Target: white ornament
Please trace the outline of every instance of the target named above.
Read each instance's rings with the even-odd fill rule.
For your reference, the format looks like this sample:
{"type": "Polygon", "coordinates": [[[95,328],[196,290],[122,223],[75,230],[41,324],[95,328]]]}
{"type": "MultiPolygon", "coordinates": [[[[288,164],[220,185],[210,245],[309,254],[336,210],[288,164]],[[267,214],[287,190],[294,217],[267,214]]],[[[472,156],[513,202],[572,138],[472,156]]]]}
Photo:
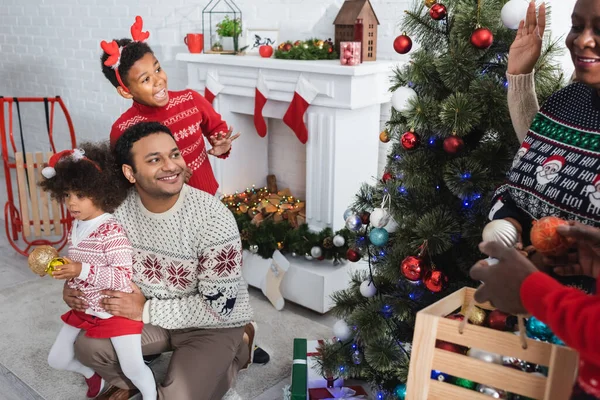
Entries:
{"type": "Polygon", "coordinates": [[[350,328],[347,323],[343,320],[339,320],[334,324],[333,329],[333,333],[335,337],[339,340],[344,341],[348,339],[351,335],[351,331],[350,328]]]}
{"type": "Polygon", "coordinates": [[[311,248],[311,252],[310,253],[313,258],[320,258],[322,255],[322,250],[320,247],[316,246],[315,246],[311,248]]]}
{"type": "Polygon", "coordinates": [[[489,352],[474,348],[471,348],[467,353],[468,356],[478,359],[485,362],[491,363],[498,364],[502,365],[503,361],[503,357],[498,354],[489,352]]]}
{"type": "Polygon", "coordinates": [[[522,20],[525,20],[529,3],[527,0],[511,0],[502,7],[501,13],[501,19],[505,27],[512,29],[518,29],[519,25],[522,20]]]}
{"type": "Polygon", "coordinates": [[[399,226],[395,220],[393,219],[395,218],[390,218],[389,223],[384,227],[388,232],[389,233],[393,233],[397,231],[399,227],[399,226]]]}
{"type": "Polygon", "coordinates": [[[369,298],[374,297],[377,292],[377,291],[374,284],[369,280],[366,280],[361,283],[360,288],[360,292],[364,297],[369,298]]]}
{"type": "Polygon", "coordinates": [[[312,261],[313,259],[313,258],[310,254],[306,253],[308,254],[305,254],[305,259],[309,261],[312,261]]]}
{"type": "Polygon", "coordinates": [[[518,237],[518,233],[514,225],[509,222],[501,219],[492,221],[486,225],[483,231],[482,235],[483,241],[490,242],[499,242],[503,244],[508,247],[513,247],[517,243],[518,237]]]}
{"type": "Polygon", "coordinates": [[[335,235],[333,239],[333,242],[334,246],[339,247],[340,247],[344,246],[345,242],[345,238],[343,236],[339,235],[335,235]]]}
{"type": "Polygon", "coordinates": [[[382,208],[375,208],[371,214],[370,215],[370,221],[372,226],[376,228],[382,228],[386,226],[389,222],[390,220],[390,215],[386,209],[382,208]]]}
{"type": "Polygon", "coordinates": [[[393,107],[396,111],[401,112],[410,110],[409,101],[417,97],[417,93],[412,89],[408,87],[401,87],[396,89],[392,95],[391,101],[393,107]]]}

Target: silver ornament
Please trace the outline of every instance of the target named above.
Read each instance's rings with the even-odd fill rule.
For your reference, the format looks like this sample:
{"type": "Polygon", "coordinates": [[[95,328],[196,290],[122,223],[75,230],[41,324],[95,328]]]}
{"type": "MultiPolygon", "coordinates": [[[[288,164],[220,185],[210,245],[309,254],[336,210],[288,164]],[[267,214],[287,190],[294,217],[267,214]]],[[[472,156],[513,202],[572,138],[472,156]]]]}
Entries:
{"type": "Polygon", "coordinates": [[[386,226],[389,222],[390,220],[390,215],[386,209],[382,208],[375,208],[371,214],[370,215],[370,221],[371,225],[375,228],[382,228],[386,226]]]}
{"type": "Polygon", "coordinates": [[[503,244],[508,247],[513,247],[517,243],[518,237],[518,233],[516,229],[513,224],[505,220],[500,219],[492,221],[486,225],[483,231],[482,235],[483,241],[490,242],[499,242],[503,244]]]}
{"type": "Polygon", "coordinates": [[[369,298],[374,297],[377,292],[377,291],[374,284],[369,280],[366,280],[361,283],[360,288],[360,292],[364,297],[369,298]]]}
{"type": "Polygon", "coordinates": [[[515,30],[517,29],[521,21],[525,19],[527,12],[529,2],[526,0],[511,0],[502,7],[501,13],[501,19],[505,27],[515,30]]]}
{"type": "Polygon", "coordinates": [[[356,366],[357,365],[361,364],[362,360],[362,356],[358,349],[353,353],[352,358],[353,362],[356,366]]]}
{"type": "Polygon", "coordinates": [[[323,254],[322,249],[318,246],[314,246],[313,248],[312,246],[310,253],[313,258],[320,258],[323,254]]]}
{"type": "Polygon", "coordinates": [[[341,247],[345,245],[345,239],[343,236],[339,235],[335,235],[333,238],[333,242],[334,246],[339,247],[341,247]]]}
{"type": "Polygon", "coordinates": [[[399,112],[403,112],[407,111],[411,109],[410,101],[417,98],[417,94],[412,88],[406,87],[400,87],[393,92],[391,100],[394,109],[399,112]]]}
{"type": "Polygon", "coordinates": [[[254,254],[256,254],[258,252],[259,248],[259,246],[257,245],[250,245],[249,247],[249,251],[254,254]]]}
{"type": "Polygon", "coordinates": [[[399,226],[396,221],[392,218],[390,217],[389,223],[385,226],[385,228],[389,233],[393,233],[397,231],[399,227],[399,226]]]}
{"type": "Polygon", "coordinates": [[[500,355],[475,348],[471,348],[467,353],[468,356],[478,359],[485,362],[498,364],[502,365],[503,361],[503,357],[500,355]]]}
{"type": "Polygon", "coordinates": [[[346,226],[349,230],[356,231],[360,230],[362,226],[362,222],[359,216],[355,215],[350,215],[346,220],[346,226]]]}
{"type": "Polygon", "coordinates": [[[350,216],[354,214],[352,210],[351,209],[348,209],[344,212],[343,217],[345,222],[348,218],[350,216]]]}
{"type": "Polygon", "coordinates": [[[308,254],[305,254],[305,259],[309,261],[313,260],[313,258],[310,254],[306,253],[308,254]]]}
{"type": "Polygon", "coordinates": [[[295,252],[293,252],[291,253],[292,257],[297,257],[297,253],[295,252]]]}
{"type": "Polygon", "coordinates": [[[480,384],[476,386],[476,390],[480,393],[487,395],[493,398],[500,399],[507,399],[507,394],[505,391],[488,386],[480,384]]]}
{"type": "Polygon", "coordinates": [[[333,333],[335,337],[339,340],[344,341],[348,339],[351,335],[351,331],[350,328],[346,322],[347,321],[341,320],[339,320],[334,324],[333,329],[333,333]]]}

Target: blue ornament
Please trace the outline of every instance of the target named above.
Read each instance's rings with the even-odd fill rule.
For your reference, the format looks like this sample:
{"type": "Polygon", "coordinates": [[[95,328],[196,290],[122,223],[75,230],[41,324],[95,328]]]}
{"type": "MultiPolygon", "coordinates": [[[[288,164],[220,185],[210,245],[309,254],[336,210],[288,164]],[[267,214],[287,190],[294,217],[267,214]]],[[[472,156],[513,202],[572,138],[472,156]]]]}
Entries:
{"type": "Polygon", "coordinates": [[[406,388],[406,384],[400,384],[395,387],[394,392],[396,396],[399,400],[405,400],[406,396],[407,389],[406,388]]]}
{"type": "Polygon", "coordinates": [[[550,342],[553,344],[562,346],[566,346],[566,345],[563,340],[558,337],[559,336],[553,335],[552,336],[550,339],[550,342]]]}
{"type": "Polygon", "coordinates": [[[544,323],[534,317],[530,317],[526,324],[526,329],[528,337],[539,340],[546,341],[550,340],[553,334],[549,327],[544,323]]]}
{"type": "Polygon", "coordinates": [[[354,231],[358,231],[360,230],[362,226],[362,222],[359,216],[355,215],[350,215],[346,220],[346,226],[349,230],[354,231]]]}
{"type": "Polygon", "coordinates": [[[385,246],[387,244],[389,237],[389,233],[383,228],[374,228],[370,231],[369,238],[371,243],[376,246],[381,247],[385,246]]]}
{"type": "Polygon", "coordinates": [[[450,381],[450,377],[449,375],[437,370],[432,370],[431,373],[431,379],[437,380],[443,382],[448,382],[450,381]]]}
{"type": "Polygon", "coordinates": [[[383,306],[381,312],[384,318],[387,319],[391,318],[393,314],[393,310],[391,306],[387,304],[383,306]]]}
{"type": "Polygon", "coordinates": [[[345,222],[347,220],[349,216],[353,215],[353,211],[351,209],[348,209],[344,212],[343,217],[345,222]]]}

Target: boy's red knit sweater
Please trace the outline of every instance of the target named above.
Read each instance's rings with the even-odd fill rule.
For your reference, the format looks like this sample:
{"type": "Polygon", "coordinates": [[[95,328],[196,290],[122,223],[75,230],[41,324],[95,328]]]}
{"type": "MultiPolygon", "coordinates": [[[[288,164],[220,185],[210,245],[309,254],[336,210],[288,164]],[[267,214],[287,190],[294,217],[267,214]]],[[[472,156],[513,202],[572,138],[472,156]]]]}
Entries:
{"type": "MultiPolygon", "coordinates": [[[[579,352],[580,358],[580,365],[578,377],[578,382],[581,388],[589,394],[600,398],[600,347],[596,342],[600,332],[600,295],[589,295],[575,288],[565,286],[542,272],[537,272],[528,276],[521,286],[520,293],[523,304],[531,314],[548,325],[555,335],[561,339],[570,347],[579,352]]],[[[596,280],[597,293],[600,293],[600,278],[596,280]]]]}
{"type": "MultiPolygon", "coordinates": [[[[204,141],[204,135],[208,138],[228,131],[228,126],[207,100],[198,93],[190,89],[182,91],[169,91],[169,103],[162,107],[150,107],[134,101],[132,107],[122,114],[113,125],[110,134],[110,142],[113,147],[118,139],[126,129],[140,122],[147,121],[159,122],[168,127],[171,131],[186,163],[192,174],[188,184],[193,187],[214,195],[219,186],[214,176],[212,168],[208,159],[204,141]]],[[[229,152],[219,157],[227,158],[229,152]]]]}

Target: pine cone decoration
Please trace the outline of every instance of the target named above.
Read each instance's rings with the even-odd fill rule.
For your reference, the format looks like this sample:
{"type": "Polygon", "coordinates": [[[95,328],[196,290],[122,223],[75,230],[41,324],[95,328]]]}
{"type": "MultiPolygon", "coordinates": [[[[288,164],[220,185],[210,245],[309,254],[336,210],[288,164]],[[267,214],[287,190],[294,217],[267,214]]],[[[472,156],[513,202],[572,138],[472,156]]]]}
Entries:
{"type": "Polygon", "coordinates": [[[244,230],[241,230],[240,235],[241,240],[245,241],[249,240],[249,233],[246,229],[242,229],[244,230]]]}
{"type": "Polygon", "coordinates": [[[329,249],[333,248],[333,239],[330,237],[326,237],[323,241],[323,246],[324,248],[329,249]]]}

